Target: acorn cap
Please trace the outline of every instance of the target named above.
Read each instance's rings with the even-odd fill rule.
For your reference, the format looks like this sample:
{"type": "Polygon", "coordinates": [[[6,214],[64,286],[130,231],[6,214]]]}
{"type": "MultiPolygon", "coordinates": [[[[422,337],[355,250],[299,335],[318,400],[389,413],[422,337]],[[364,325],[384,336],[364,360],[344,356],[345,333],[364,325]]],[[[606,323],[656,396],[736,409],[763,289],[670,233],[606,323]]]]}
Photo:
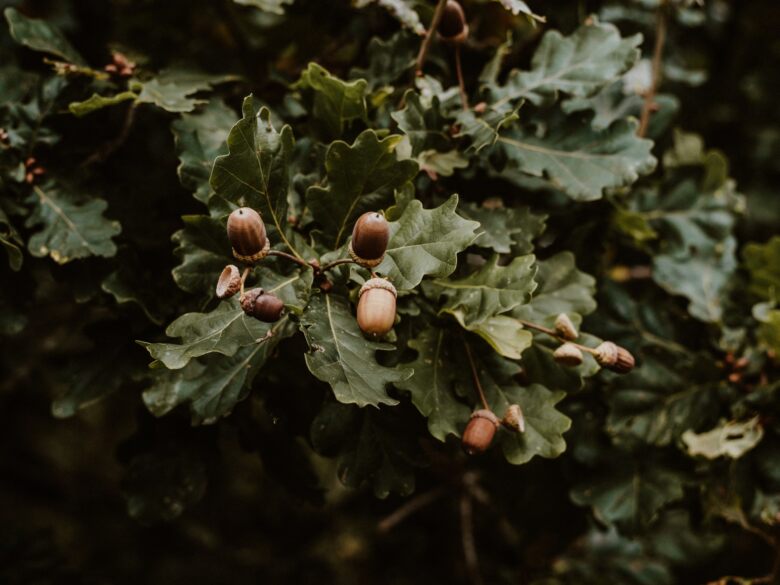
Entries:
{"type": "Polygon", "coordinates": [[[573,344],[567,342],[558,347],[553,354],[555,361],[563,365],[570,367],[575,367],[581,365],[583,362],[583,355],[581,350],[573,344]]]}
{"type": "Polygon", "coordinates": [[[243,311],[250,316],[254,316],[254,310],[255,302],[259,296],[263,295],[265,291],[261,288],[254,288],[244,292],[240,299],[240,304],[243,311]]]}
{"type": "Polygon", "coordinates": [[[216,287],[216,296],[220,299],[226,299],[235,295],[241,289],[241,277],[239,269],[234,265],[228,265],[223,270],[218,280],[216,287]]]}
{"type": "Polygon", "coordinates": [[[525,422],[521,407],[517,404],[512,404],[507,409],[502,420],[502,424],[510,429],[520,433],[525,432],[525,422]]]}
{"type": "Polygon", "coordinates": [[[462,436],[462,445],[465,451],[470,455],[485,452],[490,446],[500,423],[497,417],[491,410],[484,409],[473,412],[462,436]]]}
{"type": "Polygon", "coordinates": [[[381,260],[384,256],[389,240],[390,231],[389,224],[384,216],[377,212],[368,212],[361,215],[355,223],[352,234],[351,247],[353,254],[363,260],[370,261],[381,260]]]}
{"type": "Polygon", "coordinates": [[[620,374],[625,374],[630,372],[635,366],[635,360],[632,354],[624,348],[610,341],[605,341],[595,349],[594,356],[599,364],[605,368],[620,374]]]}
{"type": "Polygon", "coordinates": [[[259,214],[254,210],[248,207],[243,207],[233,211],[228,218],[227,225],[227,232],[235,257],[247,263],[251,263],[261,259],[267,254],[270,244],[267,239],[265,226],[259,214]]]}
{"type": "Polygon", "coordinates": [[[358,297],[360,298],[366,291],[377,288],[386,290],[390,292],[397,298],[397,291],[393,284],[386,279],[382,278],[371,278],[362,285],[358,297]]]}
{"type": "Polygon", "coordinates": [[[437,27],[437,31],[443,40],[454,43],[461,43],[465,41],[469,33],[469,29],[464,12],[460,4],[455,0],[448,0],[446,4],[440,21],[437,27]]]}
{"type": "Polygon", "coordinates": [[[557,316],[554,326],[555,331],[559,337],[570,341],[576,339],[579,335],[577,329],[567,314],[562,313],[557,316]]]}

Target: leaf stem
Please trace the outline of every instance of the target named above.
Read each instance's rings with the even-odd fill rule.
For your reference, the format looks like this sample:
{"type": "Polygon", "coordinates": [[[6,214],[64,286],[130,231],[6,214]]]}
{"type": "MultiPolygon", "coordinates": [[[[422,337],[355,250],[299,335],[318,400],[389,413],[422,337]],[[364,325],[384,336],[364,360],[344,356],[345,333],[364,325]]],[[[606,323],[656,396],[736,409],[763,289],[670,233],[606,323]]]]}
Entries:
{"type": "Polygon", "coordinates": [[[354,261],[350,258],[343,258],[328,263],[320,268],[320,272],[325,272],[337,266],[345,264],[354,263],[354,261]]]}
{"type": "Polygon", "coordinates": [[[518,319],[517,321],[526,328],[540,332],[553,337],[562,343],[569,343],[575,346],[581,350],[594,355],[596,354],[595,349],[583,345],[559,336],[555,330],[524,320],[518,319]]]}
{"type": "Polygon", "coordinates": [[[491,410],[484,393],[472,353],[471,349],[467,341],[464,338],[464,345],[470,366],[475,386],[477,390],[484,409],[491,410]]]}
{"type": "Polygon", "coordinates": [[[455,47],[455,59],[456,71],[462,105],[464,112],[469,110],[468,98],[465,87],[465,83],[462,71],[461,56],[461,45],[459,42],[455,47]]]}
{"type": "Polygon", "coordinates": [[[652,73],[651,86],[645,94],[643,106],[640,118],[640,124],[636,134],[641,137],[645,136],[647,132],[651,115],[656,108],[655,97],[660,81],[662,65],[663,50],[666,38],[667,22],[666,5],[668,0],[661,0],[658,9],[657,15],[655,40],[652,63],[652,73]]]}
{"type": "Polygon", "coordinates": [[[423,71],[422,71],[429,48],[444,11],[447,0],[439,0],[439,1],[434,13],[429,27],[424,38],[419,51],[416,62],[416,74],[418,77],[423,75],[423,71]]]}
{"type": "Polygon", "coordinates": [[[289,260],[296,263],[305,268],[313,267],[312,265],[296,255],[296,256],[277,250],[270,250],[268,255],[278,256],[289,260]]]}

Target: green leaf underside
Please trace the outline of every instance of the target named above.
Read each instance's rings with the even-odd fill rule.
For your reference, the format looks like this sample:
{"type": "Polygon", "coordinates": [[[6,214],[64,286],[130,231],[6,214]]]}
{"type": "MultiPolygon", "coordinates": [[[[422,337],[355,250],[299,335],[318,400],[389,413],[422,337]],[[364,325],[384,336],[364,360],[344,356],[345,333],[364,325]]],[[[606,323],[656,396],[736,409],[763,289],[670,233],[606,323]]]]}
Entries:
{"type": "Polygon", "coordinates": [[[458,198],[456,194],[440,206],[431,210],[423,209],[420,200],[412,200],[406,207],[398,220],[390,223],[391,234],[385,260],[377,267],[376,271],[387,276],[399,290],[410,290],[417,286],[425,276],[440,277],[449,276],[457,267],[457,254],[467,248],[477,237],[478,223],[464,219],[457,214],[458,198]]]}
{"type": "Polygon", "coordinates": [[[28,247],[32,255],[38,257],[51,256],[58,264],[64,264],[73,260],[93,256],[110,257],[116,255],[116,246],[111,239],[122,231],[118,222],[106,219],[102,214],[107,208],[107,203],[101,199],[94,199],[79,203],[63,191],[48,184],[41,187],[35,186],[29,200],[37,206],[26,222],[27,227],[42,227],[29,238],[28,247]]]}
{"type": "Polygon", "coordinates": [[[470,412],[469,406],[458,400],[455,394],[455,383],[458,378],[457,357],[453,355],[449,338],[453,335],[443,329],[431,327],[425,330],[416,338],[408,343],[408,347],[417,351],[417,359],[405,365],[412,367],[414,374],[409,378],[395,384],[398,388],[409,392],[413,403],[424,417],[428,418],[428,427],[431,435],[443,442],[448,434],[458,435],[462,426],[468,419],[470,412]]]}
{"type": "Polygon", "coordinates": [[[34,50],[52,54],[76,65],[86,66],[86,62],[65,37],[60,30],[43,20],[31,19],[26,17],[14,8],[9,7],[5,9],[4,13],[9,25],[11,35],[17,42],[34,50]]]}
{"type": "Polygon", "coordinates": [[[343,132],[345,125],[356,119],[366,120],[367,116],[366,94],[367,90],[367,81],[363,79],[347,82],[331,75],[326,69],[312,61],[302,73],[301,77],[294,87],[302,89],[308,89],[314,92],[313,116],[322,123],[329,134],[333,137],[339,137],[343,132]]]}
{"type": "Polygon", "coordinates": [[[398,135],[392,135],[380,140],[375,131],[367,130],[360,134],[351,146],[341,141],[334,142],[328,148],[325,164],[328,180],[328,187],[313,186],[308,189],[306,199],[314,218],[321,227],[326,240],[335,247],[342,245],[350,235],[353,223],[363,212],[380,209],[391,201],[394,190],[402,187],[416,175],[418,170],[417,163],[411,160],[398,160],[395,149],[402,137],[398,135]]]}
{"type": "Polygon", "coordinates": [[[301,325],[309,346],[309,351],[306,355],[307,366],[315,377],[330,384],[337,400],[345,404],[355,404],[359,406],[387,404],[391,405],[399,403],[386,393],[387,384],[400,382],[412,375],[412,370],[404,368],[390,368],[382,366],[376,361],[375,352],[393,350],[393,345],[366,340],[358,326],[349,303],[344,297],[328,294],[314,296],[301,317],[301,325]]]}
{"type": "Polygon", "coordinates": [[[204,103],[206,101],[192,97],[195,93],[209,89],[214,85],[238,79],[233,75],[212,75],[196,71],[174,70],[166,70],[160,72],[157,76],[143,83],[141,91],[137,99],[138,103],[151,103],[167,111],[176,113],[193,111],[197,105],[204,103]]]}
{"type": "Polygon", "coordinates": [[[210,180],[211,187],[219,196],[235,204],[253,207],[260,212],[267,226],[274,229],[280,238],[289,246],[285,233],[288,205],[289,171],[294,143],[291,127],[286,125],[278,132],[272,127],[270,110],[257,105],[252,95],[244,99],[242,108],[243,116],[232,128],[227,139],[229,153],[216,158],[210,180]]]}

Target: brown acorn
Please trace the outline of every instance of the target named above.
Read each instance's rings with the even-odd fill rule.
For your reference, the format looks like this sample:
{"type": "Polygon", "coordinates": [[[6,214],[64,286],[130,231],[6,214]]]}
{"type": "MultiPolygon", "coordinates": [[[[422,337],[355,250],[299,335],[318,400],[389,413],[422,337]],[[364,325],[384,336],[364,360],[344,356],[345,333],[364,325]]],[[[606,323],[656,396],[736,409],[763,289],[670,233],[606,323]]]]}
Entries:
{"type": "Polygon", "coordinates": [[[555,361],[563,365],[570,367],[575,367],[581,365],[583,362],[583,355],[580,349],[572,343],[567,342],[558,347],[553,354],[555,361]]]}
{"type": "Polygon", "coordinates": [[[264,224],[259,214],[254,209],[243,207],[232,212],[228,218],[227,227],[227,233],[233,249],[233,253],[236,258],[247,263],[252,263],[262,259],[267,253],[269,245],[264,224]]]}
{"type": "Polygon", "coordinates": [[[360,328],[365,334],[377,337],[383,336],[391,330],[395,321],[397,292],[394,286],[387,280],[380,278],[371,278],[360,288],[357,312],[357,321],[360,328]]]}
{"type": "Polygon", "coordinates": [[[462,438],[462,445],[467,454],[472,455],[485,452],[491,445],[500,422],[496,416],[491,410],[484,409],[473,412],[464,432],[462,438]]]}
{"type": "Polygon", "coordinates": [[[273,322],[278,321],[284,308],[283,301],[271,293],[267,293],[261,288],[255,288],[247,291],[243,294],[240,300],[241,306],[246,314],[264,322],[273,322]]]}
{"type": "Polygon", "coordinates": [[[375,260],[383,257],[387,248],[389,237],[389,225],[386,219],[382,214],[375,212],[368,212],[361,215],[355,223],[352,234],[352,249],[358,257],[368,260],[375,260]]]}
{"type": "Polygon", "coordinates": [[[437,31],[444,41],[455,43],[461,43],[465,41],[468,36],[469,31],[464,12],[460,4],[455,0],[448,0],[446,4],[440,21],[437,27],[437,31]]]}
{"type": "Polygon", "coordinates": [[[632,354],[624,348],[610,341],[605,341],[596,348],[594,354],[597,362],[603,367],[619,374],[625,374],[630,372],[635,366],[635,360],[632,354]]]}
{"type": "Polygon", "coordinates": [[[569,341],[575,340],[579,335],[579,334],[575,326],[567,314],[562,313],[557,316],[554,326],[556,334],[560,337],[569,341]]]}
{"type": "Polygon", "coordinates": [[[238,268],[234,265],[228,265],[223,270],[216,286],[216,296],[220,299],[226,299],[235,295],[241,289],[241,276],[238,268]]]}

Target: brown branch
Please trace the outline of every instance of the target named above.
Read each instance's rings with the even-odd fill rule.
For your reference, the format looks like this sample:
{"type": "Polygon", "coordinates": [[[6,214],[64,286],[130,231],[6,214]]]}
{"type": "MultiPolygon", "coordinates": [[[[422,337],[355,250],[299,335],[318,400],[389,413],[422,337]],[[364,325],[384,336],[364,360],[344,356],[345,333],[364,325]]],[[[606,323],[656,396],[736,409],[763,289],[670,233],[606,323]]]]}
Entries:
{"type": "Polygon", "coordinates": [[[562,343],[569,343],[575,346],[581,350],[594,355],[596,353],[595,349],[591,348],[559,336],[555,330],[524,320],[518,319],[517,321],[525,328],[534,330],[555,338],[562,343]]]}
{"type": "Polygon", "coordinates": [[[655,42],[652,63],[652,74],[651,85],[647,92],[645,92],[643,106],[640,118],[640,124],[637,133],[638,136],[642,137],[646,135],[649,125],[650,118],[653,111],[657,109],[657,105],[655,101],[656,92],[660,83],[662,64],[663,50],[666,38],[667,22],[667,17],[666,8],[667,0],[661,0],[658,10],[657,16],[655,42]]]}
{"type": "Polygon", "coordinates": [[[296,263],[305,268],[313,267],[311,264],[305,261],[298,257],[281,251],[275,250],[270,250],[268,253],[269,256],[276,256],[284,258],[296,263]]]}
{"type": "Polygon", "coordinates": [[[480,573],[478,557],[475,541],[473,527],[473,503],[471,497],[465,492],[463,492],[460,499],[461,538],[465,564],[470,581],[474,585],[482,585],[483,581],[480,573]]]}
{"type": "Polygon", "coordinates": [[[380,521],[377,527],[377,531],[381,533],[387,533],[407,518],[439,499],[447,492],[444,486],[439,487],[425,492],[416,496],[401,506],[395,511],[380,521]]]}
{"type": "Polygon", "coordinates": [[[134,122],[138,103],[134,101],[130,105],[126,113],[124,121],[119,133],[116,137],[102,145],[98,150],[88,157],[81,163],[80,167],[86,167],[96,163],[103,162],[122,146],[129,136],[132,126],[134,122]]]}
{"type": "Polygon", "coordinates": [[[462,71],[461,56],[461,45],[459,42],[455,47],[455,56],[456,72],[458,81],[461,100],[464,111],[469,110],[468,98],[465,87],[465,83],[462,71]]]}
{"type": "Polygon", "coordinates": [[[416,76],[423,76],[423,66],[433,38],[444,11],[447,0],[439,0],[438,4],[435,10],[432,20],[421,45],[416,62],[416,76]]]}
{"type": "Polygon", "coordinates": [[[479,397],[485,410],[491,410],[484,393],[470,347],[467,341],[464,338],[464,344],[471,369],[474,383],[479,395],[479,397]]]}
{"type": "Polygon", "coordinates": [[[321,267],[320,272],[324,273],[325,272],[337,266],[345,264],[354,263],[354,261],[350,258],[343,258],[328,263],[321,267]]]}

